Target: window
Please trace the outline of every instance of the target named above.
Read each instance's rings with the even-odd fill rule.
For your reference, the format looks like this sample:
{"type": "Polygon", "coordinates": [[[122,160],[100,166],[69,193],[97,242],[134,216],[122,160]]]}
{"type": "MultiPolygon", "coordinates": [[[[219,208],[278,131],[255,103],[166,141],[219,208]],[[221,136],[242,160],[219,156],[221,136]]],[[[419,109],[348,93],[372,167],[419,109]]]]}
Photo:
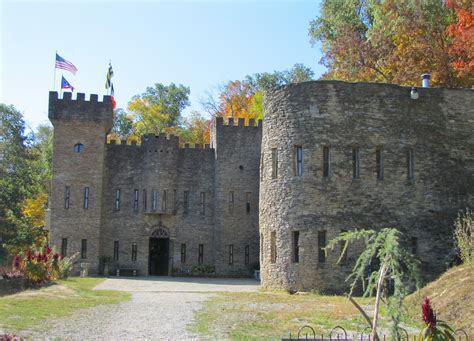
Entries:
{"type": "Polygon", "coordinates": [[[200,204],[201,208],[200,213],[201,215],[205,215],[205,192],[201,192],[200,195],[200,204]]]}
{"type": "Polygon", "coordinates": [[[114,260],[117,261],[119,260],[119,241],[114,241],[114,260]]]}
{"type": "Polygon", "coordinates": [[[163,191],[162,204],[162,211],[165,212],[166,212],[167,208],[167,190],[165,190],[163,191]]]}
{"type": "Polygon", "coordinates": [[[298,263],[299,261],[299,231],[293,231],[293,261],[294,263],[298,263]]]}
{"type": "Polygon", "coordinates": [[[86,259],[87,257],[87,239],[82,239],[81,244],[81,257],[82,259],[86,259]]]}
{"type": "MultiPolygon", "coordinates": [[[[340,264],[344,264],[347,263],[347,250],[344,250],[345,245],[345,241],[340,241],[340,264]]],[[[347,232],[347,230],[343,230],[345,229],[341,230],[341,233],[343,233],[347,232]]]]}
{"type": "Polygon", "coordinates": [[[413,255],[417,255],[418,243],[417,237],[411,237],[411,247],[412,253],[413,255]]]}
{"type": "Polygon", "coordinates": [[[413,179],[414,177],[414,160],[413,151],[412,149],[408,149],[407,152],[407,178],[409,179],[413,179]]]}
{"type": "Polygon", "coordinates": [[[146,212],[147,208],[147,193],[146,189],[143,189],[143,211],[146,212]]]}
{"type": "Polygon", "coordinates": [[[115,209],[116,211],[120,210],[120,189],[116,189],[115,196],[115,209]]]}
{"type": "Polygon", "coordinates": [[[188,213],[189,205],[189,191],[184,191],[183,194],[183,214],[187,214],[188,213]]]}
{"type": "Polygon", "coordinates": [[[295,146],[295,153],[294,157],[295,161],[295,175],[298,176],[302,176],[303,172],[303,153],[302,146],[295,146]]]}
{"type": "Polygon", "coordinates": [[[323,146],[323,177],[329,177],[330,175],[330,151],[329,147],[325,146],[324,148],[323,146]]]}
{"type": "Polygon", "coordinates": [[[74,152],[77,153],[82,153],[84,149],[84,145],[80,143],[78,143],[74,145],[74,152]]]}
{"type": "Polygon", "coordinates": [[[246,192],[246,213],[249,214],[250,214],[250,206],[251,192],[246,192]]]}
{"type": "Polygon", "coordinates": [[[249,250],[249,245],[246,245],[245,248],[245,265],[249,265],[249,254],[250,248],[249,250]]]}
{"type": "Polygon", "coordinates": [[[232,244],[230,245],[229,246],[229,265],[233,265],[233,255],[234,249],[232,244]]]}
{"type": "Polygon", "coordinates": [[[152,210],[156,210],[157,206],[157,192],[156,190],[152,190],[151,200],[152,202],[151,208],[152,210]]]}
{"type": "Polygon", "coordinates": [[[359,179],[360,175],[360,166],[359,149],[358,147],[354,147],[352,150],[352,161],[353,175],[353,179],[359,179]]]}
{"type": "Polygon", "coordinates": [[[177,191],[175,190],[173,190],[173,211],[176,211],[177,207],[177,191]]]}
{"type": "Polygon", "coordinates": [[[181,245],[181,263],[186,263],[186,245],[187,244],[183,243],[181,245]]]}
{"type": "Polygon", "coordinates": [[[383,153],[383,149],[380,147],[376,149],[376,167],[377,179],[382,180],[383,180],[384,176],[384,166],[383,153]]]}
{"type": "Polygon", "coordinates": [[[278,159],[277,150],[278,149],[274,148],[272,150],[272,179],[276,179],[278,174],[278,159]]]}
{"type": "Polygon", "coordinates": [[[234,206],[234,193],[235,192],[231,191],[229,193],[229,213],[232,214],[233,214],[234,206]]]}
{"type": "Polygon", "coordinates": [[[322,230],[324,231],[318,231],[318,259],[319,263],[324,263],[326,260],[326,254],[324,249],[326,245],[326,231],[322,230]]]}
{"type": "Polygon", "coordinates": [[[67,209],[69,208],[70,202],[70,187],[68,186],[65,187],[64,200],[64,208],[67,209]]]}
{"type": "Polygon", "coordinates": [[[133,261],[137,261],[137,243],[132,243],[132,251],[131,260],[133,261]]]}
{"type": "Polygon", "coordinates": [[[89,203],[89,187],[85,187],[84,190],[84,200],[83,205],[84,209],[88,209],[89,203]]]}
{"type": "Polygon", "coordinates": [[[202,264],[203,262],[203,256],[204,246],[203,244],[199,244],[198,253],[199,251],[198,256],[198,264],[202,264]]]}
{"type": "Polygon", "coordinates": [[[139,200],[139,191],[138,189],[134,189],[134,197],[133,208],[134,212],[138,212],[139,200]]]}
{"type": "Polygon", "coordinates": [[[275,263],[276,261],[277,256],[276,241],[276,232],[272,231],[274,232],[271,232],[270,239],[271,248],[270,253],[271,259],[271,263],[275,263]]]}
{"type": "Polygon", "coordinates": [[[62,238],[61,243],[61,255],[62,257],[66,257],[67,255],[67,246],[68,242],[67,238],[62,238]]]}

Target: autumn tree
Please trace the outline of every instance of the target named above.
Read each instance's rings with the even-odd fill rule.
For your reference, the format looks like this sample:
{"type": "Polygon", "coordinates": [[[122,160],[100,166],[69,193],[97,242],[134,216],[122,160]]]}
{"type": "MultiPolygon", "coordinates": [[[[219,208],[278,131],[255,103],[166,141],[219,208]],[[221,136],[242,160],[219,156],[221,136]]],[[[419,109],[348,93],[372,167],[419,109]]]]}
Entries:
{"type": "Polygon", "coordinates": [[[210,120],[206,119],[197,111],[193,111],[190,116],[183,119],[183,123],[181,127],[177,128],[176,133],[179,136],[181,143],[200,144],[210,144],[210,120]]]}
{"type": "Polygon", "coordinates": [[[117,138],[120,140],[126,140],[132,135],[133,131],[133,120],[127,112],[123,108],[119,108],[114,111],[113,123],[112,127],[111,134],[113,138],[117,138]]]}
{"type": "Polygon", "coordinates": [[[312,44],[320,43],[324,54],[321,63],[327,67],[328,71],[322,78],[356,81],[384,82],[405,85],[419,85],[421,73],[429,72],[432,76],[432,83],[436,85],[456,86],[467,85],[455,72],[449,50],[452,39],[447,33],[447,28],[456,20],[453,12],[444,2],[436,0],[324,0],[321,4],[320,16],[310,23],[309,33],[312,44]]]}

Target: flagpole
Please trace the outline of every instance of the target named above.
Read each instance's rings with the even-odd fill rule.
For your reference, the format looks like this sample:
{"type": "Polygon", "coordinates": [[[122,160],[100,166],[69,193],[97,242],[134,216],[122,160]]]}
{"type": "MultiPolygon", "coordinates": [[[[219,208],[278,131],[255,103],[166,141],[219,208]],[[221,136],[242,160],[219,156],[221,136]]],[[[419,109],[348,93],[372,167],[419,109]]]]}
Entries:
{"type": "Polygon", "coordinates": [[[57,51],[56,49],[55,61],[54,72],[53,87],[53,91],[55,91],[56,73],[56,59],[57,51]]]}

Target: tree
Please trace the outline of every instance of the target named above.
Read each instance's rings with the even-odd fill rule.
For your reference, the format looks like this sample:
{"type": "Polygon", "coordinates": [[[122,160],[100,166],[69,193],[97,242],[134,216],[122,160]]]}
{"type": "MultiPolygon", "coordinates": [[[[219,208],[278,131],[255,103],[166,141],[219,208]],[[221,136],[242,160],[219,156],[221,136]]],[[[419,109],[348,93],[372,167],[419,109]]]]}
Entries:
{"type": "Polygon", "coordinates": [[[125,110],[121,108],[119,108],[114,111],[113,123],[111,132],[113,136],[121,140],[126,140],[132,135],[133,131],[133,120],[125,110]]]}
{"type": "Polygon", "coordinates": [[[352,281],[348,297],[366,319],[372,330],[372,340],[377,340],[377,326],[380,301],[384,298],[393,323],[392,330],[392,338],[397,339],[399,322],[403,309],[403,300],[409,292],[410,285],[419,287],[421,282],[418,267],[418,261],[402,245],[403,234],[395,228],[384,228],[379,231],[371,230],[355,230],[342,233],[328,243],[326,250],[331,250],[342,242],[344,245],[338,263],[342,260],[349,244],[359,240],[365,240],[365,249],[358,258],[347,280],[352,281]],[[364,311],[352,297],[356,284],[360,281],[364,290],[364,296],[371,296],[375,290],[376,298],[372,322],[364,311]],[[393,287],[393,295],[389,291],[389,282],[393,287]],[[381,265],[377,268],[373,265],[378,262],[381,265]]]}
{"type": "Polygon", "coordinates": [[[199,112],[193,111],[189,117],[184,119],[183,126],[178,128],[176,132],[180,139],[181,143],[200,144],[210,144],[210,120],[206,120],[199,112]]]}
{"type": "MultiPolygon", "coordinates": [[[[321,15],[310,23],[309,34],[313,44],[320,42],[323,52],[322,62],[329,70],[322,78],[329,79],[339,79],[349,81],[365,81],[394,83],[404,85],[419,85],[421,73],[430,72],[435,85],[453,86],[466,85],[453,68],[448,50],[450,45],[451,37],[446,33],[446,29],[454,20],[453,12],[442,1],[432,0],[324,0],[321,4],[321,15]]],[[[474,84],[472,79],[467,85],[474,84]]]]}

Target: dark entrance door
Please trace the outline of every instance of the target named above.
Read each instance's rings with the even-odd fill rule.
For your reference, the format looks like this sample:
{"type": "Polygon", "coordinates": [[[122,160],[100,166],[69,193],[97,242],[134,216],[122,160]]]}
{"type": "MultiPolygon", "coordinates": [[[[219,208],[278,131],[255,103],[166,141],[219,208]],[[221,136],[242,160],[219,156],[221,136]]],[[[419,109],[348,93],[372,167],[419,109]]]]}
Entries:
{"type": "Polygon", "coordinates": [[[169,251],[169,238],[150,238],[149,245],[149,275],[156,276],[168,276],[169,251]]]}

